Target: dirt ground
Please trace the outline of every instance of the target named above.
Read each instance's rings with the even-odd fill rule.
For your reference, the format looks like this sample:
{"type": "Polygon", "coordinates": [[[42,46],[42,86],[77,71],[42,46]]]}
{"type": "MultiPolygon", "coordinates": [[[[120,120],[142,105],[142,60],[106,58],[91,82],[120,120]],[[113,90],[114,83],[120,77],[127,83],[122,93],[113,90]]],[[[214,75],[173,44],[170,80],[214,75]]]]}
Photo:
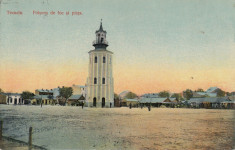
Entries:
{"type": "Polygon", "coordinates": [[[0,106],[0,119],[4,120],[4,135],[14,137],[19,140],[27,141],[28,137],[27,133],[29,126],[33,126],[33,144],[50,149],[138,149],[142,150],[153,149],[185,149],[189,150],[193,149],[220,149],[230,150],[234,148],[235,142],[235,110],[209,109],[158,108],[153,108],[149,112],[147,108],[110,108],[86,108],[82,109],[78,107],[46,106],[42,108],[35,106],[14,106],[0,106]]]}
{"type": "Polygon", "coordinates": [[[134,108],[134,109],[121,108],[122,112],[118,109],[114,109],[114,112],[109,115],[102,114],[106,117],[96,123],[101,131],[106,126],[109,131],[105,131],[111,134],[110,138],[116,139],[115,144],[114,145],[121,148],[132,149],[208,149],[232,149],[235,143],[234,139],[235,125],[234,110],[219,110],[197,109],[181,109],[159,108],[153,108],[150,113],[146,107],[142,110],[134,108]],[[106,124],[108,121],[109,125],[106,124]]]}

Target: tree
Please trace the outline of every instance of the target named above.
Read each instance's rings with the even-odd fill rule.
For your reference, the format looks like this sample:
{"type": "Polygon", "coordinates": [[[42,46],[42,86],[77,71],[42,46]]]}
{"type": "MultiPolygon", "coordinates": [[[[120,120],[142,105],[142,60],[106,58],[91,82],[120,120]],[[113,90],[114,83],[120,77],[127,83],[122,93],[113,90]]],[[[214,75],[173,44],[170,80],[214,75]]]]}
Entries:
{"type": "Polygon", "coordinates": [[[225,91],[224,91],[220,89],[218,89],[217,92],[217,97],[224,97],[225,95],[225,91]]]}
{"type": "Polygon", "coordinates": [[[73,94],[73,90],[72,87],[63,87],[59,89],[60,95],[61,97],[65,98],[65,104],[66,104],[69,97],[73,94]]]}
{"type": "Polygon", "coordinates": [[[193,91],[189,89],[188,88],[185,92],[186,99],[188,100],[193,97],[193,91]]]}
{"type": "Polygon", "coordinates": [[[34,93],[27,91],[23,91],[21,95],[21,96],[24,100],[29,99],[33,99],[34,95],[34,93]]]}
{"type": "Polygon", "coordinates": [[[170,95],[168,91],[163,91],[159,93],[159,97],[165,97],[169,98],[170,95]]]}
{"type": "Polygon", "coordinates": [[[120,99],[118,95],[119,94],[114,93],[114,98],[115,100],[119,100],[120,99]]]}
{"type": "Polygon", "coordinates": [[[124,97],[127,99],[133,99],[137,97],[138,96],[134,93],[132,92],[128,92],[130,93],[126,93],[128,94],[124,97]]]}
{"type": "Polygon", "coordinates": [[[0,87],[0,93],[4,93],[4,92],[0,87]]]}
{"type": "Polygon", "coordinates": [[[232,93],[226,92],[227,97],[228,96],[232,96],[232,93]]]}
{"type": "Polygon", "coordinates": [[[201,88],[199,88],[195,91],[198,92],[203,92],[205,91],[201,88]]]}
{"type": "Polygon", "coordinates": [[[181,100],[182,97],[181,96],[179,93],[175,93],[170,97],[172,98],[176,98],[177,100],[181,100]]]}

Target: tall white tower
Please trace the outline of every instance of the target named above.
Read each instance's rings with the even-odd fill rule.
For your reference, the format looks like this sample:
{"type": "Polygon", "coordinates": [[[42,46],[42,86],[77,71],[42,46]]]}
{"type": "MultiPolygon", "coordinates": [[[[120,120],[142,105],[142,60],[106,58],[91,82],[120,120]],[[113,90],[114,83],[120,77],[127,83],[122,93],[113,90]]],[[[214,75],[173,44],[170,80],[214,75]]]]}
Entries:
{"type": "Polygon", "coordinates": [[[108,41],[107,43],[106,36],[107,32],[103,30],[102,23],[101,21],[100,25],[100,29],[95,32],[96,36],[96,40],[93,42],[94,50],[89,51],[89,69],[86,88],[87,88],[86,101],[86,106],[91,107],[113,107],[114,105],[114,86],[113,82],[112,63],[112,54],[114,54],[110,51],[106,50],[107,45],[108,47],[108,41]]]}

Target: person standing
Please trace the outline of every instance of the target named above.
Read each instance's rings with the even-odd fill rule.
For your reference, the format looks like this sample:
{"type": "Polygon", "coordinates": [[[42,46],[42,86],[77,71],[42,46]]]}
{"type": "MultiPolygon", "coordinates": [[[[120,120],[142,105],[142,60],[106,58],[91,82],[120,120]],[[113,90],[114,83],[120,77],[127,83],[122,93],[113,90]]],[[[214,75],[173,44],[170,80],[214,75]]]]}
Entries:
{"type": "Polygon", "coordinates": [[[151,105],[149,103],[148,110],[151,111],[151,105]]]}
{"type": "Polygon", "coordinates": [[[82,102],[82,110],[84,106],[84,102],[82,102]]]}

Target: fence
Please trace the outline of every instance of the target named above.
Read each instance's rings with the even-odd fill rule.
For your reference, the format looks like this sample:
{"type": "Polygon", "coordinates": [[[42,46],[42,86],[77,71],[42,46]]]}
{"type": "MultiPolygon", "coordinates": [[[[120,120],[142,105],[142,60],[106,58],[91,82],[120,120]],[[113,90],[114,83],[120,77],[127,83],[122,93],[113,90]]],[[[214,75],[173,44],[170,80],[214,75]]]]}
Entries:
{"type": "Polygon", "coordinates": [[[17,140],[13,138],[9,137],[3,136],[3,121],[0,121],[0,140],[5,140],[10,141],[14,143],[20,143],[20,144],[28,147],[30,149],[28,150],[35,149],[46,150],[46,148],[40,146],[34,145],[33,144],[32,136],[33,132],[33,128],[31,126],[29,129],[29,134],[28,143],[23,141],[17,140]]]}

